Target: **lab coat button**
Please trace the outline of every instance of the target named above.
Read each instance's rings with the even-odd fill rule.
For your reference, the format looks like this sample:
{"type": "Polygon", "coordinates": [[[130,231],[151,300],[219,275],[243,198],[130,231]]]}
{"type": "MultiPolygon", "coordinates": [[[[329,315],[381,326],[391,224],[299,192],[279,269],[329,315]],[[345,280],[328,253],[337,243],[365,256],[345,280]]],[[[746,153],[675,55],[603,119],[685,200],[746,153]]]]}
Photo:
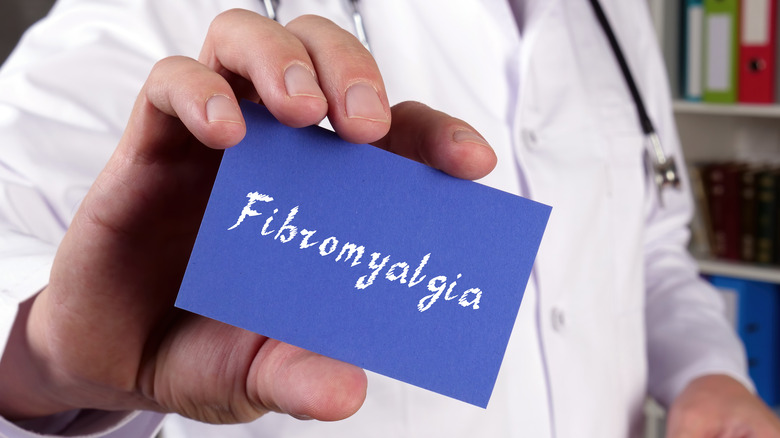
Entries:
{"type": "Polygon", "coordinates": [[[564,328],[565,324],[565,316],[563,311],[557,308],[553,308],[551,312],[551,318],[552,328],[556,331],[560,332],[564,328]]]}
{"type": "Polygon", "coordinates": [[[526,145],[528,147],[533,147],[536,145],[537,139],[536,133],[532,130],[527,129],[523,129],[521,134],[523,139],[523,141],[526,145]]]}

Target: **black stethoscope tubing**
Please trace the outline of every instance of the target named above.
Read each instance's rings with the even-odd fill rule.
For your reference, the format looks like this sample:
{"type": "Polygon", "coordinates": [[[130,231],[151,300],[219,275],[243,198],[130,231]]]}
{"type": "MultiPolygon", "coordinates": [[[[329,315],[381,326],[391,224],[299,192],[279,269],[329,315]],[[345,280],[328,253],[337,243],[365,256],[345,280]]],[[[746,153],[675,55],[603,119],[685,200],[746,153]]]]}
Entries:
{"type": "Polygon", "coordinates": [[[638,113],[640,124],[645,135],[649,135],[656,132],[653,124],[648,114],[642,98],[618,41],[598,0],[589,0],[592,6],[597,19],[605,34],[608,40],[629,90],[638,113]]]}
{"type": "Polygon", "coordinates": [[[641,129],[650,143],[654,153],[652,165],[652,170],[660,201],[663,202],[660,196],[664,187],[668,186],[679,188],[680,180],[673,157],[667,157],[661,145],[659,137],[653,124],[622,50],[611,26],[598,0],[589,0],[598,21],[607,38],[635,105],[639,119],[641,129]]]}

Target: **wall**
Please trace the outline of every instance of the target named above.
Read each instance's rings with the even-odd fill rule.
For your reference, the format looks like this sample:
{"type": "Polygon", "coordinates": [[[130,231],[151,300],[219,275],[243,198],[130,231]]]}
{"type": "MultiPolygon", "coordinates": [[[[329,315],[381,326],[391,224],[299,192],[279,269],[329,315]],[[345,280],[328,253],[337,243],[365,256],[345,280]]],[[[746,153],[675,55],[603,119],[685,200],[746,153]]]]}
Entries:
{"type": "Polygon", "coordinates": [[[0,3],[0,62],[4,61],[13,48],[24,31],[29,26],[47,13],[55,0],[2,0],[0,3]]]}

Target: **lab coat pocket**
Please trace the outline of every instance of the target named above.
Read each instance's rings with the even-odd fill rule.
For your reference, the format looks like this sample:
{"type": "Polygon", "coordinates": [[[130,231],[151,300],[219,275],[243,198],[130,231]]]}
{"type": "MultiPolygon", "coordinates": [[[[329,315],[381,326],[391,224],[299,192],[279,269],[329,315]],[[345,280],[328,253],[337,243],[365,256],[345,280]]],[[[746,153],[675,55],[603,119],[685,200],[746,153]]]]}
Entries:
{"type": "Polygon", "coordinates": [[[647,174],[644,160],[646,148],[645,138],[640,126],[635,106],[628,100],[621,103],[605,102],[598,107],[599,126],[606,145],[607,190],[608,194],[612,237],[610,241],[615,285],[615,294],[613,308],[616,315],[624,315],[635,311],[643,306],[643,286],[641,280],[643,276],[642,247],[644,239],[644,208],[647,191],[647,174]]]}
{"type": "Polygon", "coordinates": [[[644,135],[641,129],[635,106],[630,102],[624,102],[620,104],[603,104],[598,107],[599,121],[600,127],[608,143],[609,152],[615,164],[622,164],[629,165],[636,164],[638,157],[640,160],[644,149],[644,135]]]}

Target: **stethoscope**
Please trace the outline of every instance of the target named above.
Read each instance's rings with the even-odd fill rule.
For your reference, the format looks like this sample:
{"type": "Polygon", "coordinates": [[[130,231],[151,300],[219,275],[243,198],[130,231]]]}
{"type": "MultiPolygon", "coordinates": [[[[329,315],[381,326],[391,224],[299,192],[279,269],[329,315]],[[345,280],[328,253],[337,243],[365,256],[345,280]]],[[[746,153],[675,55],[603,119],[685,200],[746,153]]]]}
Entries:
{"type": "Polygon", "coordinates": [[[616,58],[633,100],[638,114],[640,125],[645,136],[653,151],[652,162],[648,167],[652,167],[652,172],[658,195],[659,201],[663,207],[662,193],[664,188],[668,186],[678,190],[680,186],[680,179],[674,157],[666,155],[661,144],[660,139],[650,118],[621,48],[598,0],[590,0],[596,16],[610,44],[612,50],[616,58]]]}
{"type": "MultiPolygon", "coordinates": [[[[355,28],[357,38],[364,46],[367,50],[371,51],[367,36],[363,19],[358,6],[359,0],[349,0],[352,12],[352,17],[355,28]]],[[[266,11],[268,17],[276,21],[278,21],[277,9],[279,4],[279,0],[263,0],[266,11]]]]}
{"type": "MultiPolygon", "coordinates": [[[[680,186],[680,179],[676,164],[673,156],[667,156],[661,144],[660,139],[650,118],[619,43],[598,0],[589,0],[592,6],[597,19],[608,40],[620,68],[621,72],[628,87],[636,108],[641,128],[652,151],[650,155],[652,162],[648,164],[648,171],[652,173],[658,196],[659,202],[663,205],[661,194],[667,186],[678,190],[680,186]]],[[[370,52],[370,48],[362,15],[359,9],[359,0],[349,0],[352,12],[352,16],[357,38],[370,52]]],[[[263,0],[269,18],[276,20],[279,0],[263,0]]]]}

